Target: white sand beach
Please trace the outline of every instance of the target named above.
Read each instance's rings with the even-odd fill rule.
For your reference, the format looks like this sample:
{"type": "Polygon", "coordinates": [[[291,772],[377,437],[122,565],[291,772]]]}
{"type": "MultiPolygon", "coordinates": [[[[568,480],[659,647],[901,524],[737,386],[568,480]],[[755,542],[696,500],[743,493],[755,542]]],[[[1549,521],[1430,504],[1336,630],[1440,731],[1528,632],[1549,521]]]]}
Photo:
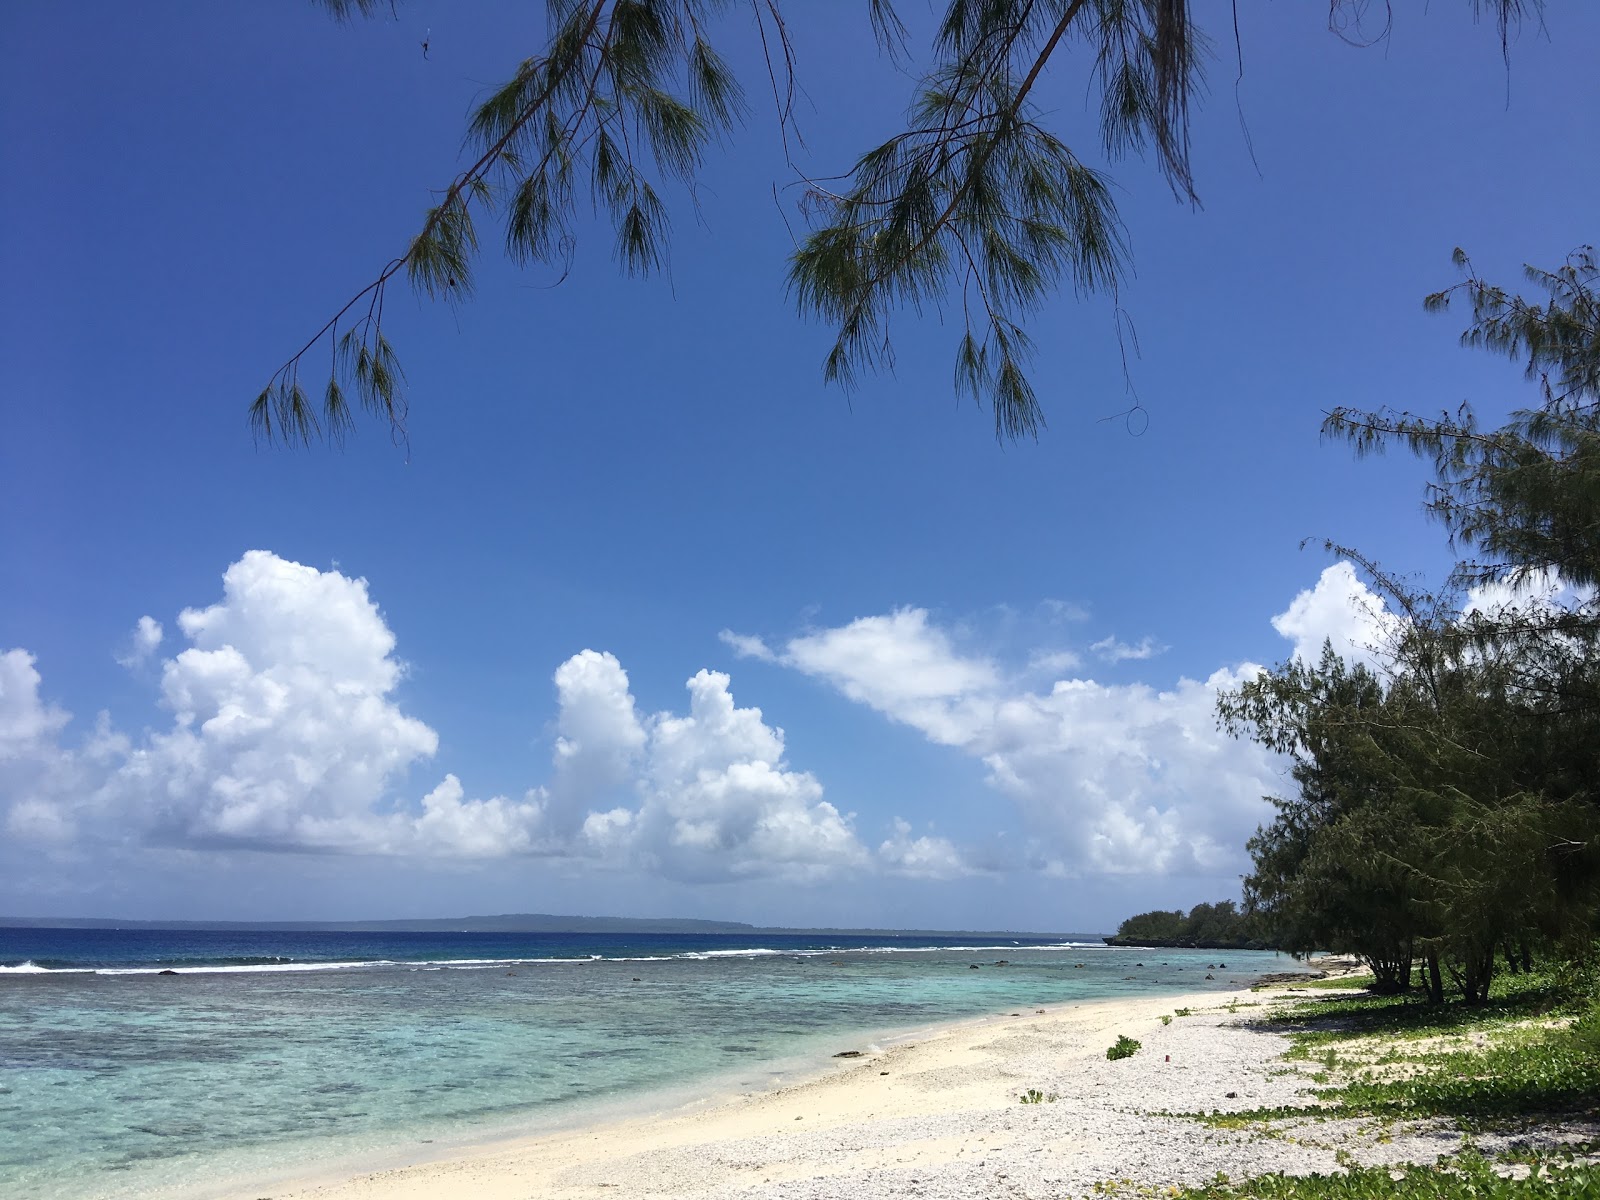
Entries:
{"type": "Polygon", "coordinates": [[[507,1143],[451,1152],[440,1160],[364,1174],[229,1192],[233,1200],[434,1200],[444,1197],[632,1200],[647,1197],[777,1197],[816,1200],[850,1197],[1056,1197],[1078,1195],[1109,1179],[1164,1186],[1277,1170],[1301,1173],[1335,1169],[1339,1151],[1367,1162],[1428,1161],[1455,1145],[1457,1137],[1445,1128],[1391,1129],[1382,1140],[1356,1122],[1308,1123],[1288,1137],[1212,1128],[1192,1119],[1164,1114],[1305,1103],[1306,1076],[1279,1060],[1287,1041],[1249,1024],[1280,990],[1122,999],[1002,1014],[931,1030],[907,1043],[841,1060],[819,1077],[764,1093],[709,1098],[697,1104],[507,1143]],[[1108,1062],[1106,1048],[1123,1033],[1144,1044],[1134,1057],[1108,1062]],[[1044,1093],[1043,1103],[1021,1103],[1028,1088],[1044,1093]],[[1193,1014],[1160,1021],[1181,1007],[1193,1014]]]}

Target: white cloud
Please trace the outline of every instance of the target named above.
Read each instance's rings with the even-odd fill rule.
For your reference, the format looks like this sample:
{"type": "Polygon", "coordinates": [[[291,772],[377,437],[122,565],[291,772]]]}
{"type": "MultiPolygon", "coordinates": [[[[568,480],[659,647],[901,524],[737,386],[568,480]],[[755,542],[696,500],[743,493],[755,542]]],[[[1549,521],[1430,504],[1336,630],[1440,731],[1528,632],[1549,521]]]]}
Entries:
{"type": "Polygon", "coordinates": [[[456,776],[448,773],[443,781],[422,799],[422,815],[411,820],[400,819],[401,829],[413,834],[394,849],[415,852],[448,853],[462,857],[488,858],[541,852],[547,846],[543,839],[544,807],[542,794],[531,790],[521,803],[497,796],[485,801],[465,801],[463,788],[456,776]]]}
{"type": "Polygon", "coordinates": [[[1163,652],[1167,648],[1159,645],[1148,635],[1135,644],[1124,643],[1113,636],[1109,636],[1092,644],[1090,648],[1101,659],[1111,663],[1148,660],[1163,652]]]}
{"type": "Polygon", "coordinates": [[[763,639],[758,636],[740,634],[728,629],[724,629],[718,633],[719,640],[732,649],[739,658],[751,658],[761,661],[770,662],[775,661],[775,656],[763,639]]]}
{"type": "MultiPolygon", "coordinates": [[[[1009,675],[992,657],[960,649],[970,634],[940,627],[924,609],[906,607],[777,643],[725,631],[723,640],[740,654],[793,667],[982,766],[992,795],[1005,798],[1024,826],[1018,838],[965,846],[899,822],[875,850],[861,844],[854,814],[838,811],[815,776],[788,763],[785,735],[756,708],[737,705],[728,675],[704,669],[688,680],[686,712],[641,712],[622,664],[612,654],[584,649],[556,668],[552,760],[545,782],[515,797],[472,798],[457,773],[411,782],[437,752],[438,735],[398,703],[405,667],[365,581],[252,551],[226,570],[219,602],[181,613],[176,626],[187,645],[161,664],[160,700],[171,716],[167,727],[130,740],[104,718],[70,751],[60,745],[68,714],[46,702],[33,658],[19,649],[0,654],[0,816],[8,837],[58,845],[79,838],[138,845],[471,858],[519,856],[647,872],[686,882],[773,877],[804,880],[850,871],[933,878],[1024,867],[1062,877],[1092,873],[1226,873],[1243,865],[1241,845],[1265,812],[1260,797],[1279,788],[1278,762],[1254,745],[1227,738],[1214,727],[1214,697],[1257,670],[1247,665],[1159,688],[1061,675],[1081,667],[1070,651],[1039,652],[1009,675]]],[[[1335,565],[1273,622],[1299,653],[1315,653],[1325,635],[1354,648],[1394,621],[1345,564],[1335,565]]],[[[154,627],[144,634],[151,655],[162,643],[154,627]]]]}
{"type": "Polygon", "coordinates": [[[559,703],[553,779],[550,787],[552,830],[558,837],[572,837],[583,825],[591,808],[630,796],[638,776],[637,763],[646,746],[647,735],[638,715],[625,670],[612,654],[585,650],[565,661],[553,675],[559,703]]]}
{"type": "Polygon", "coordinates": [[[949,839],[927,835],[911,838],[912,826],[902,818],[894,818],[893,836],[881,843],[877,851],[878,860],[893,873],[914,878],[947,879],[975,873],[964,856],[949,839]]]}
{"type": "Polygon", "coordinates": [[[58,745],[58,737],[70,719],[65,711],[44,701],[40,693],[42,679],[32,655],[18,648],[0,652],[0,826],[7,838],[48,844],[68,841],[74,831],[70,820],[52,800],[80,783],[73,758],[58,745]]]}
{"type": "Polygon", "coordinates": [[[1595,596],[1594,589],[1572,587],[1553,569],[1548,568],[1483,583],[1469,589],[1463,608],[1464,614],[1478,613],[1488,617],[1519,612],[1531,614],[1571,608],[1593,603],[1595,596]]]}
{"type": "Polygon", "coordinates": [[[11,649],[0,654],[0,761],[36,757],[52,745],[55,737],[68,721],[68,714],[57,707],[45,704],[38,693],[42,679],[36,668],[34,656],[21,649],[11,649]]]}
{"type": "Polygon", "coordinates": [[[164,637],[164,629],[160,622],[146,615],[140,617],[132,633],[129,650],[125,654],[116,656],[116,661],[121,665],[131,669],[144,665],[159,647],[164,637]]]}
{"type": "MultiPolygon", "coordinates": [[[[1035,841],[1034,866],[1060,874],[1091,872],[1167,873],[1228,870],[1242,862],[1242,843],[1263,815],[1262,795],[1274,789],[1276,762],[1256,746],[1229,738],[1215,729],[1215,694],[1254,673],[1250,666],[1158,691],[1141,685],[1107,686],[1088,679],[1064,679],[1042,694],[1008,681],[990,659],[962,655],[922,609],[903,609],[791,640],[779,656],[784,663],[828,682],[845,695],[985,764],[990,786],[1014,801],[1035,841]]],[[[884,855],[886,862],[911,847],[892,838],[884,855]]]]}
{"type": "Polygon", "coordinates": [[[626,822],[614,810],[600,819],[605,837],[614,847],[625,829],[627,851],[670,877],[695,880],[769,874],[811,877],[844,867],[864,867],[868,857],[853,832],[851,819],[822,798],[822,785],[810,774],[789,769],[784,760],[784,732],[765,724],[760,709],[735,707],[726,674],[702,670],[689,680],[690,708],[687,715],[658,714],[649,724],[646,768],[639,785],[643,803],[626,822]]]}
{"type": "Polygon", "coordinates": [[[1331,643],[1335,652],[1348,659],[1375,665],[1399,628],[1401,618],[1387,608],[1384,599],[1366,586],[1350,563],[1342,560],[1323,570],[1315,586],[1297,594],[1286,611],[1272,618],[1272,626],[1293,644],[1293,657],[1311,663],[1320,658],[1325,640],[1331,643]]]}
{"type": "MultiPolygon", "coordinates": [[[[1026,825],[1028,866],[1060,877],[1093,872],[1121,874],[1222,873],[1244,866],[1243,844],[1267,812],[1262,797],[1280,787],[1282,761],[1253,743],[1227,737],[1216,726],[1215,698],[1260,671],[1250,663],[1217,670],[1203,680],[1181,678],[1169,687],[1102,684],[1090,678],[1062,678],[1043,691],[1019,683],[1043,670],[1076,666],[1071,656],[1035,654],[1016,680],[1007,678],[989,658],[962,654],[924,610],[907,608],[794,638],[775,653],[780,662],[827,682],[845,695],[984,764],[988,786],[1012,800],[1026,825]]],[[[1324,638],[1350,657],[1366,659],[1393,634],[1399,620],[1358,577],[1349,562],[1332,565],[1271,622],[1302,658],[1319,656],[1324,638]]],[[[1148,637],[1133,646],[1108,636],[1090,649],[1108,662],[1147,660],[1164,650],[1148,637]]],[[[879,850],[885,862],[914,860],[909,830],[901,830],[879,850]]]]}
{"type": "Polygon", "coordinates": [[[1229,738],[1215,728],[1216,693],[1254,675],[1255,667],[1218,671],[1204,681],[1182,679],[1165,691],[1138,685],[1110,686],[1087,679],[1060,681],[1046,694],[1022,692],[997,699],[992,722],[968,749],[988,767],[989,784],[1016,801],[1047,860],[1066,870],[1161,874],[1224,871],[1241,863],[1241,845],[1263,814],[1261,797],[1275,789],[1277,763],[1257,746],[1229,738]]]}
{"type": "MultiPolygon", "coordinates": [[[[640,716],[623,666],[610,654],[585,649],[554,672],[558,709],[549,783],[521,797],[469,798],[460,779],[451,773],[414,803],[406,799],[408,773],[435,755],[439,737],[395,702],[405,666],[394,656],[395,640],[363,581],[252,550],[226,570],[220,602],[181,613],[177,626],[190,645],[162,664],[160,697],[172,724],[133,743],[102,719],[91,736],[69,753],[56,741],[69,716],[40,699],[41,678],[30,655],[17,649],[0,656],[0,793],[7,832],[39,843],[87,836],[179,847],[478,858],[520,855],[608,861],[692,880],[761,876],[811,877],[871,862],[846,817],[824,800],[819,781],[786,765],[783,732],[764,723],[760,709],[735,707],[726,675],[702,670],[688,682],[689,713],[640,716]]],[[[135,643],[151,653],[161,641],[158,624],[141,620],[135,643]]]]}
{"type": "Polygon", "coordinates": [[[412,764],[434,755],[438,736],[425,724],[404,714],[390,698],[402,675],[392,634],[369,596],[365,581],[287,561],[264,551],[250,551],[224,573],[222,601],[207,608],[184,610],[177,624],[192,645],[162,665],[161,698],[173,717],[171,730],[151,735],[106,784],[106,804],[142,818],[153,838],[180,844],[228,844],[258,848],[376,849],[395,840],[377,808],[412,764]]]}
{"type": "Polygon", "coordinates": [[[829,681],[847,696],[948,745],[959,745],[971,740],[974,723],[984,719],[972,703],[999,686],[1000,672],[990,660],[960,656],[946,633],[930,624],[927,610],[903,607],[883,616],[862,617],[844,626],[795,638],[787,644],[781,661],[806,673],[829,681]]]}
{"type": "Polygon", "coordinates": [[[1031,674],[1054,674],[1075,669],[1082,664],[1081,656],[1074,652],[1065,650],[1037,651],[1030,655],[1026,671],[1031,674]]]}
{"type": "Polygon", "coordinates": [[[808,877],[865,864],[866,856],[846,818],[822,798],[822,786],[813,776],[787,767],[783,732],[766,724],[759,709],[735,706],[726,674],[702,670],[688,681],[689,713],[639,716],[626,672],[613,656],[586,649],[561,665],[554,675],[560,707],[548,826],[560,853],[587,856],[684,880],[703,881],[765,875],[808,877]]]}

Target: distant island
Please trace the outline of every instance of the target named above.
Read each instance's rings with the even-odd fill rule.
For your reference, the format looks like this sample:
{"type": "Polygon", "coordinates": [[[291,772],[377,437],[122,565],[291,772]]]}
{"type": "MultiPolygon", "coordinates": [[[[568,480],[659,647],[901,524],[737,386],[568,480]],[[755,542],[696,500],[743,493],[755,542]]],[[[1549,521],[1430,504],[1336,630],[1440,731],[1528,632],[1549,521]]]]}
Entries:
{"type": "Polygon", "coordinates": [[[442,918],[330,921],[250,921],[140,920],[89,917],[59,918],[0,917],[0,928],[344,932],[589,933],[635,933],[755,936],[766,934],[800,936],[966,937],[975,939],[1048,938],[1076,941],[1099,941],[1101,934],[1000,930],[957,930],[759,926],[741,922],[683,918],[652,918],[534,914],[503,914],[442,918]]]}
{"type": "Polygon", "coordinates": [[[1103,938],[1107,944],[1114,946],[1158,948],[1183,948],[1229,950],[1265,950],[1276,949],[1259,917],[1253,913],[1240,912],[1233,901],[1223,901],[1215,904],[1200,903],[1187,912],[1156,910],[1136,915],[1123,921],[1116,934],[1103,938]]]}

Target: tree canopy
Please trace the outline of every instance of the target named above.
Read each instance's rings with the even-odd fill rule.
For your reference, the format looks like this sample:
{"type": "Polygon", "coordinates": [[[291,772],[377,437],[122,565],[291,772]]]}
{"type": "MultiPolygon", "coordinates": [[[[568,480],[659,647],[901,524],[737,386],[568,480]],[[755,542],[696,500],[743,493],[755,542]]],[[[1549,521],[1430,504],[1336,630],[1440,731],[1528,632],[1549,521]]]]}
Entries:
{"type": "MultiPolygon", "coordinates": [[[[692,186],[708,151],[731,140],[750,110],[749,91],[711,41],[718,21],[738,13],[755,21],[766,74],[804,232],[789,262],[787,285],[800,313],[829,322],[836,336],[822,366],[825,379],[846,387],[893,363],[892,316],[931,307],[960,313],[953,376],[956,390],[992,407],[999,438],[1036,434],[1044,412],[1027,370],[1032,343],[1026,322],[1044,300],[1063,288],[1115,296],[1129,264],[1129,242],[1105,167],[1131,155],[1151,158],[1181,202],[1197,203],[1188,129],[1213,39],[1199,28],[1193,0],[947,0],[922,57],[892,0],[865,0],[860,36],[874,36],[886,62],[914,80],[903,126],[831,178],[800,169],[790,149],[801,142],[794,106],[800,79],[789,23],[819,14],[774,0],[547,0],[546,42],[478,106],[466,134],[470,164],[442,189],[415,237],[278,368],[250,407],[252,426],[266,440],[297,442],[343,437],[361,409],[403,434],[407,411],[400,362],[383,326],[387,288],[399,276],[424,297],[456,299],[470,295],[484,214],[501,220],[505,253],[518,264],[570,269],[582,211],[609,217],[618,264],[631,276],[660,272],[667,259],[669,185],[692,186]],[[1044,72],[1074,53],[1099,114],[1099,147],[1069,146],[1033,95],[1044,72]],[[307,389],[325,361],[332,362],[318,399],[307,389]]],[[[1387,5],[1378,24],[1366,0],[1328,0],[1328,27],[1347,40],[1368,44],[1388,33],[1387,5]]],[[[1504,48],[1517,25],[1542,15],[1542,0],[1471,0],[1474,17],[1489,16],[1504,48]]],[[[388,13],[394,0],[317,0],[341,21],[388,13]]]]}

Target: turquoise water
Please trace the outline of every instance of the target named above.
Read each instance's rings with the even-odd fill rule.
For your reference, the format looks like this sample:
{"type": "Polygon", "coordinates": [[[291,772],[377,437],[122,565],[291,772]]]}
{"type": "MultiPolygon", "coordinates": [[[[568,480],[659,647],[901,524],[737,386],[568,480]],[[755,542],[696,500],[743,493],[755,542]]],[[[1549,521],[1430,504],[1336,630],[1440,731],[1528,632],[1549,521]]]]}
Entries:
{"type": "Polygon", "coordinates": [[[1224,953],[1228,969],[1205,970],[1219,952],[1133,951],[1071,945],[951,946],[829,949],[807,946],[605,945],[600,950],[662,950],[586,959],[547,936],[522,935],[532,953],[471,962],[456,954],[432,959],[365,961],[290,954],[212,955],[253,960],[218,964],[191,953],[177,976],[159,974],[150,954],[106,963],[90,954],[12,957],[0,943],[0,1195],[44,1200],[155,1195],[174,1181],[249,1179],[289,1162],[304,1170],[320,1159],[368,1153],[420,1153],[439,1143],[547,1128],[589,1108],[675,1089],[770,1086],[774,1070],[813,1069],[836,1050],[865,1047],[864,1037],[983,1013],[1155,991],[1240,988],[1254,975],[1286,967],[1272,954],[1224,953]]]}

